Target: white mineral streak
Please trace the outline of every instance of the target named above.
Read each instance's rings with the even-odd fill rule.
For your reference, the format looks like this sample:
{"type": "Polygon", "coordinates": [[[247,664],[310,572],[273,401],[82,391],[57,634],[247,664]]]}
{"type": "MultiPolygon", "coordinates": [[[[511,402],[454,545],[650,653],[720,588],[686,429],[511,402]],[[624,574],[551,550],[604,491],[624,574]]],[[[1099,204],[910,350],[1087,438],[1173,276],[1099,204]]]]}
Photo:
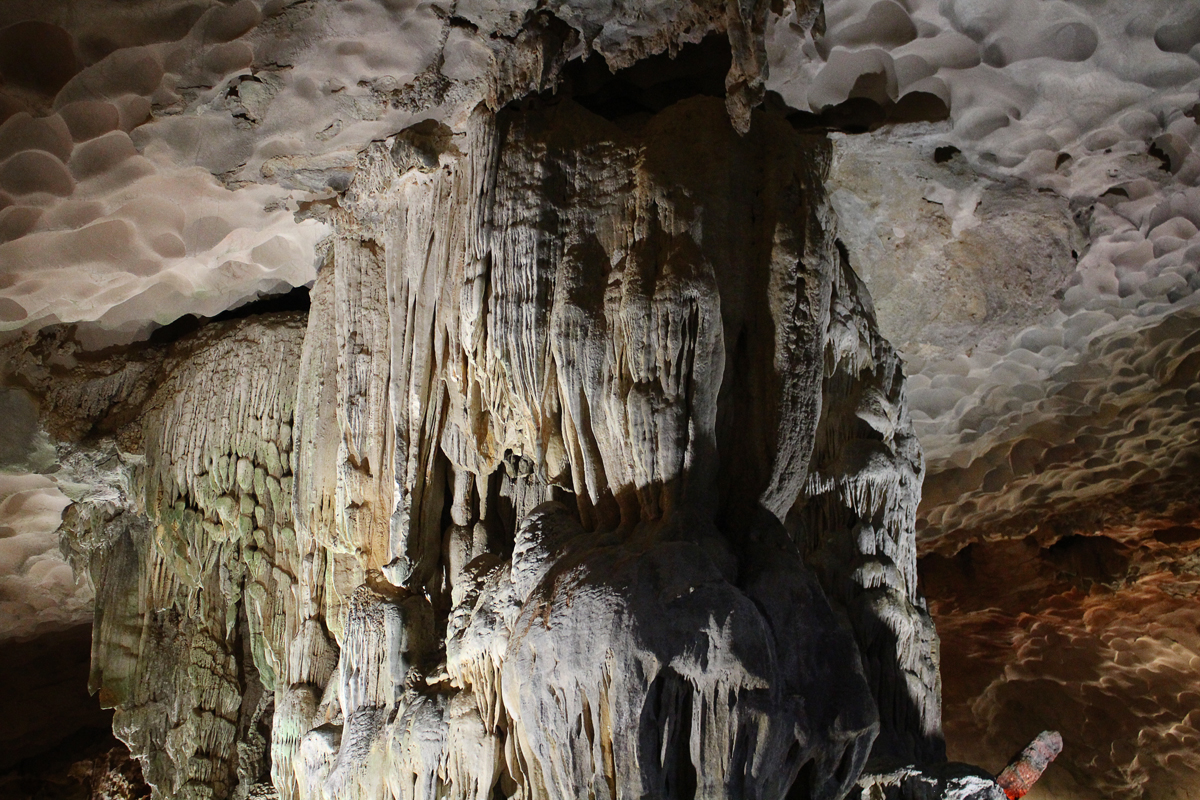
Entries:
{"type": "Polygon", "coordinates": [[[337,424],[342,433],[337,456],[338,465],[335,530],[365,554],[365,563],[378,563],[376,554],[386,552],[391,516],[392,471],[394,446],[388,411],[388,350],[389,334],[387,292],[382,260],[372,243],[338,237],[332,251],[336,345],[337,424]]]}

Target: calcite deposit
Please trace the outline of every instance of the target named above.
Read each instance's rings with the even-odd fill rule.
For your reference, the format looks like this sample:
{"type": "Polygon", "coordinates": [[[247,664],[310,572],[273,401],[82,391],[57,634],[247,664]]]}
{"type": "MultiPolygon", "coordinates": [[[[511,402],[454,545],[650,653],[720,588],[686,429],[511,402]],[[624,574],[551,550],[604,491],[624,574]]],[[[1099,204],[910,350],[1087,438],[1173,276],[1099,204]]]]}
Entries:
{"type": "MultiPolygon", "coordinates": [[[[241,796],[268,777],[283,797],[639,797],[784,797],[793,786],[811,798],[842,797],[872,755],[917,764],[942,758],[936,636],[916,588],[915,503],[923,467],[907,416],[899,359],[874,328],[869,300],[836,244],[836,219],[824,193],[829,144],[759,111],[740,137],[720,100],[698,97],[638,118],[610,121],[563,97],[473,114],[461,149],[443,136],[436,168],[413,165],[414,133],[368,149],[337,211],[306,319],[289,312],[211,326],[58,380],[47,412],[71,420],[87,408],[117,422],[110,435],[137,455],[112,454],[112,492],[71,505],[64,533],[97,588],[92,687],[118,711],[114,726],[146,764],[146,779],[166,796],[241,796]]],[[[26,347],[27,373],[52,372],[56,342],[44,339],[26,347]]]]}
{"type": "Polygon", "coordinates": [[[1200,503],[1195,491],[1200,201],[1200,10],[1192,0],[864,0],[629,3],[353,0],[146,0],[139,2],[0,0],[0,643],[47,636],[92,621],[91,686],[158,797],[409,798],[989,798],[1005,794],[992,776],[1041,729],[1061,730],[1065,749],[1030,797],[1186,797],[1200,786],[1195,713],[1200,503]]]}

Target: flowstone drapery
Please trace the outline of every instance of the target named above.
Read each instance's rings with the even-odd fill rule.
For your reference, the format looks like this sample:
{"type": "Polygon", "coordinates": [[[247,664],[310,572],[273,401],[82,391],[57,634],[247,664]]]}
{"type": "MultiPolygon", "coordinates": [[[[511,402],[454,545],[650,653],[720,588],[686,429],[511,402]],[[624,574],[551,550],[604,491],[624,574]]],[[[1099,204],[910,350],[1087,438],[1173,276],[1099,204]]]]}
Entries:
{"type": "Polygon", "coordinates": [[[426,123],[366,150],[337,209],[306,323],[293,311],[211,326],[169,345],[169,355],[97,366],[113,406],[136,401],[143,413],[124,472],[130,491],[75,505],[65,530],[98,587],[93,680],[162,796],[245,796],[268,777],[283,798],[843,797],[869,760],[917,764],[941,759],[936,638],[915,587],[914,513],[923,466],[906,414],[899,360],[875,330],[869,301],[836,242],[836,221],[822,191],[829,144],[761,111],[739,136],[719,100],[694,96],[658,112],[610,121],[561,96],[473,112],[463,135],[426,123]]]}
{"type": "MultiPolygon", "coordinates": [[[[36,685],[9,682],[12,749],[0,754],[0,795],[16,762],[96,719],[94,704],[56,686],[98,597],[93,683],[163,796],[246,795],[275,784],[289,796],[440,794],[779,794],[847,785],[879,720],[856,793],[920,797],[995,789],[985,776],[940,766],[939,716],[951,756],[996,770],[1042,728],[1061,730],[1066,749],[1043,787],[1059,797],[1200,795],[1194,683],[1200,586],[1200,311],[1200,18],[1191,2],[1077,3],[1048,0],[429,0],[71,0],[13,3],[0,16],[0,666],[36,685]],[[945,659],[915,588],[912,529],[917,529],[922,579],[945,659]],[[58,553],[56,527],[62,527],[76,570],[58,553]],[[36,650],[54,669],[24,668],[36,650]]],[[[111,761],[78,751],[89,775],[111,761]]]]}

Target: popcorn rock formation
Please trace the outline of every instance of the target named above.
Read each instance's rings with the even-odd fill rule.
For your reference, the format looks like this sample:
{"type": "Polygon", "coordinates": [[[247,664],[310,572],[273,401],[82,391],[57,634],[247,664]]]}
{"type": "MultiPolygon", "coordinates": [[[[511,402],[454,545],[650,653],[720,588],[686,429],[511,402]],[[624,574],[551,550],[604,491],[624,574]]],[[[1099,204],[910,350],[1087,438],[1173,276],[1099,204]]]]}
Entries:
{"type": "Polygon", "coordinates": [[[1061,796],[1148,797],[1194,787],[1195,559],[1195,331],[1200,13],[1191,3],[834,0],[818,5],[677,0],[653,5],[160,0],[120,8],[92,0],[56,5],[10,0],[0,31],[0,314],[5,358],[0,463],[0,638],[25,638],[94,618],[92,683],[160,796],[419,797],[999,796],[986,773],[943,761],[940,661],[946,665],[949,754],[996,769],[1042,727],[1063,730],[1069,747],[1046,778],[1061,796]],[[925,582],[946,648],[918,590],[918,552],[925,582]],[[61,540],[78,579],[53,549],[61,513],[61,540]]]}

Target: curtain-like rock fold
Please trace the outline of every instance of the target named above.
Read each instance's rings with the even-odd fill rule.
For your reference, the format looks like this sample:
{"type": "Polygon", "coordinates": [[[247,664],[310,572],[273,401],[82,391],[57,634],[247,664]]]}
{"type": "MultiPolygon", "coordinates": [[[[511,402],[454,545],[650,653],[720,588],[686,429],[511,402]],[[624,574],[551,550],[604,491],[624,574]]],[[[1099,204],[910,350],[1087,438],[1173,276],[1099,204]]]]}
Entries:
{"type": "Polygon", "coordinates": [[[913,522],[923,468],[906,410],[900,361],[875,329],[870,301],[837,244],[837,221],[823,192],[830,145],[761,110],[739,135],[720,100],[693,96],[656,113],[605,119],[565,96],[476,109],[457,131],[427,123],[366,149],[338,206],[307,316],[277,313],[209,327],[172,345],[179,354],[137,366],[158,375],[124,466],[127,494],[75,505],[65,534],[98,588],[93,679],[162,796],[244,797],[267,780],[287,800],[350,798],[842,798],[871,758],[914,764],[942,760],[936,637],[916,587],[913,522]]]}

